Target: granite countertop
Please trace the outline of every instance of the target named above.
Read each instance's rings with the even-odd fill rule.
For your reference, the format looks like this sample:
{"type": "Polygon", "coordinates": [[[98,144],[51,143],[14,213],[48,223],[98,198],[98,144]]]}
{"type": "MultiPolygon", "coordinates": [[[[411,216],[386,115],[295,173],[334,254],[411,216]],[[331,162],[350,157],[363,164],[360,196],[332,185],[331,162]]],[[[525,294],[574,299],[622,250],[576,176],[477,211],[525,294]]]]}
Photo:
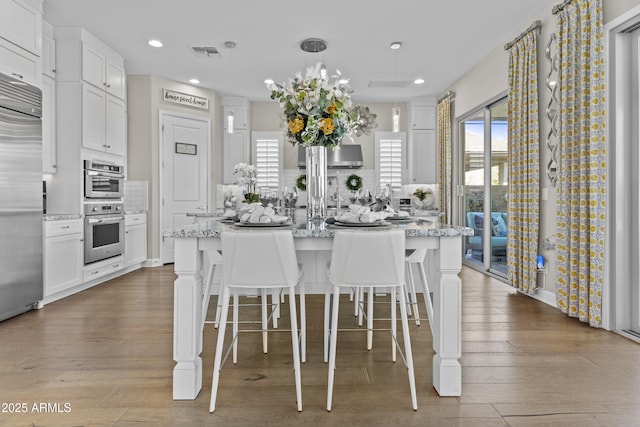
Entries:
{"type": "Polygon", "coordinates": [[[43,220],[46,221],[55,221],[64,220],[79,219],[83,218],[83,215],[79,214],[44,214],[43,216],[43,220]]]}
{"type": "MultiPolygon", "coordinates": [[[[393,224],[389,227],[397,227],[406,230],[407,237],[442,237],[473,236],[474,232],[472,228],[466,227],[452,226],[427,220],[416,219],[416,221],[399,224],[393,224]]],[[[211,237],[219,237],[221,232],[227,229],[238,229],[231,224],[220,222],[219,218],[188,225],[170,232],[165,232],[164,236],[176,238],[211,237]]],[[[333,226],[322,221],[307,223],[300,223],[286,227],[282,227],[282,229],[291,229],[295,238],[313,237],[316,238],[332,238],[337,227],[333,226]]]]}

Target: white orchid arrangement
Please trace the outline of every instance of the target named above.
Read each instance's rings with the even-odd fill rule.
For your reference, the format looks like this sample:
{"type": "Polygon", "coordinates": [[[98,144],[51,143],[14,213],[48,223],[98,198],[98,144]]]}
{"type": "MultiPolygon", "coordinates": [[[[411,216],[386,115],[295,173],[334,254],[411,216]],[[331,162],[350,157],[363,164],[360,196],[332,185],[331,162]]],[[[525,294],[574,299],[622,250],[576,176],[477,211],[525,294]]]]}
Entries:
{"type": "Polygon", "coordinates": [[[253,165],[248,164],[244,163],[239,163],[234,166],[233,174],[237,176],[236,181],[238,185],[244,185],[251,186],[255,187],[257,180],[257,168],[253,165]]]}
{"type": "Polygon", "coordinates": [[[355,133],[359,136],[364,133],[369,134],[371,129],[376,127],[375,119],[376,115],[369,112],[368,108],[353,105],[351,99],[352,90],[339,71],[328,79],[320,78],[320,63],[308,68],[304,77],[299,73],[290,81],[289,86],[273,83],[266,85],[271,92],[271,99],[278,100],[283,109],[288,139],[292,145],[300,144],[307,145],[323,145],[327,147],[334,147],[339,144],[343,137],[355,133]]]}

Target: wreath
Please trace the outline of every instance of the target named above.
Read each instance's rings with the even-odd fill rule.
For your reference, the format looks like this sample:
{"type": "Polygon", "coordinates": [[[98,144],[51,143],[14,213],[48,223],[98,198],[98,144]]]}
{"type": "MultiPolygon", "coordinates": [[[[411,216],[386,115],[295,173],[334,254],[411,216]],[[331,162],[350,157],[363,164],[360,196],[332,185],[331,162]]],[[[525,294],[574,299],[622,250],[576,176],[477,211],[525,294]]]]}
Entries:
{"type": "Polygon", "coordinates": [[[362,188],[363,185],[361,177],[355,174],[351,174],[347,179],[345,183],[346,187],[351,191],[356,191],[362,188]]]}
{"type": "Polygon", "coordinates": [[[299,190],[304,191],[306,191],[307,184],[306,183],[306,176],[305,174],[301,174],[296,180],[296,186],[299,190]]]}

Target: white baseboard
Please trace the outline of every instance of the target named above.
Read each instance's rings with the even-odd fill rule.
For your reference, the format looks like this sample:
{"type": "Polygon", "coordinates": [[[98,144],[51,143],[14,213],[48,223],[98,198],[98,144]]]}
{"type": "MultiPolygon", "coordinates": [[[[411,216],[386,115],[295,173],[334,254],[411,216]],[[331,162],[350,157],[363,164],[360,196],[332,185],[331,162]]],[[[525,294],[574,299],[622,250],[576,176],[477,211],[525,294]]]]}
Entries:
{"type": "Polygon", "coordinates": [[[532,298],[540,301],[555,308],[557,308],[556,298],[555,294],[546,290],[542,289],[537,289],[536,293],[531,295],[532,294],[524,294],[532,298]]]}
{"type": "Polygon", "coordinates": [[[158,258],[154,259],[148,259],[144,262],[142,263],[142,267],[145,268],[155,267],[159,267],[163,265],[160,259],[158,258]]]}

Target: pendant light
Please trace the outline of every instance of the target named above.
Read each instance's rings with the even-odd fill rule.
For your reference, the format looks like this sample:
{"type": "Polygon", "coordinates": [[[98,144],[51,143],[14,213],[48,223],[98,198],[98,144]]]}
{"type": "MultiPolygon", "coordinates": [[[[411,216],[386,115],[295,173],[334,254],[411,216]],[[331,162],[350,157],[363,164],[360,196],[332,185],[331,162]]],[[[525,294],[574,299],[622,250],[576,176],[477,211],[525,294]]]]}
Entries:
{"type": "Polygon", "coordinates": [[[227,122],[227,133],[229,134],[233,134],[234,132],[234,115],[233,111],[229,110],[227,114],[226,120],[227,122]]]}
{"type": "MultiPolygon", "coordinates": [[[[397,102],[392,109],[392,133],[398,133],[400,129],[400,109],[397,105],[397,102]]],[[[391,49],[394,50],[394,68],[395,80],[397,80],[397,67],[398,51],[403,43],[400,42],[392,42],[390,46],[391,49]]]]}
{"type": "MultiPolygon", "coordinates": [[[[234,112],[230,109],[227,114],[226,119],[226,126],[228,134],[233,134],[235,130],[234,127],[234,112]]],[[[231,51],[236,47],[236,43],[232,41],[224,41],[224,45],[229,51],[229,71],[231,71],[231,51]]]]}

